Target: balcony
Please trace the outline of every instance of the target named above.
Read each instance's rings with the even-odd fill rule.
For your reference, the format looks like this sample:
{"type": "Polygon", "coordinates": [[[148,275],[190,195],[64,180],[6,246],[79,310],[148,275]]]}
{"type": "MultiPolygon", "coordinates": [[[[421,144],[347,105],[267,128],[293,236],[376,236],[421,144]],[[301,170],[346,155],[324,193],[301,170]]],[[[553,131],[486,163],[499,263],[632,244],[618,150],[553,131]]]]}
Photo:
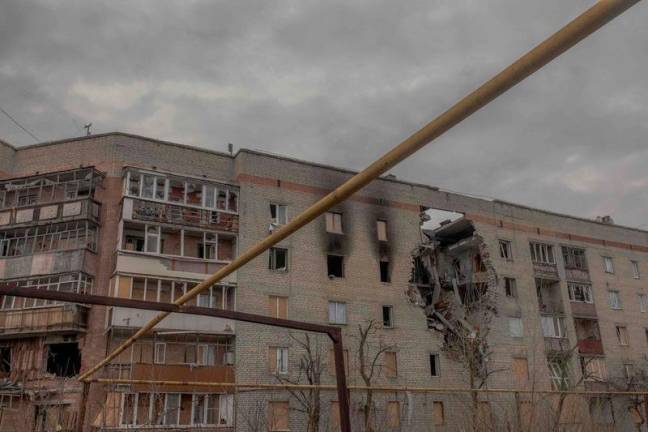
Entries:
{"type": "Polygon", "coordinates": [[[546,278],[554,280],[558,280],[559,278],[557,266],[556,264],[545,263],[539,262],[533,262],[534,273],[536,277],[546,278]]]}
{"type": "Polygon", "coordinates": [[[602,340],[592,339],[585,339],[577,341],[578,350],[579,348],[579,353],[584,354],[604,355],[602,340]]]}
{"type": "Polygon", "coordinates": [[[569,339],[565,337],[545,337],[544,340],[545,347],[545,351],[550,352],[565,352],[571,350],[569,339]]]}
{"type": "Polygon", "coordinates": [[[17,227],[39,225],[57,223],[75,220],[88,219],[96,223],[99,222],[100,209],[101,205],[96,201],[90,198],[85,199],[55,203],[37,204],[30,206],[5,210],[0,212],[0,227],[17,227]]]}
{"type": "Polygon", "coordinates": [[[239,229],[239,216],[231,212],[212,209],[206,209],[173,204],[126,197],[123,201],[123,218],[126,220],[131,220],[190,226],[213,230],[237,233],[239,229]]]}
{"type": "Polygon", "coordinates": [[[592,303],[581,302],[571,301],[570,303],[572,315],[576,316],[587,317],[597,317],[597,313],[595,305],[592,303]]]}
{"type": "Polygon", "coordinates": [[[87,327],[89,307],[77,304],[60,304],[58,305],[30,309],[10,310],[4,310],[0,311],[0,339],[12,337],[28,337],[38,334],[54,332],[76,332],[85,331],[87,327]]]}
{"type": "MultiPolygon", "coordinates": [[[[224,365],[208,366],[202,366],[179,364],[164,364],[134,363],[132,366],[132,379],[137,380],[159,380],[189,382],[202,382],[231,383],[235,383],[235,373],[233,367],[224,365]]],[[[159,391],[172,392],[180,392],[189,390],[192,387],[184,385],[165,385],[156,387],[159,391]]],[[[232,389],[220,386],[207,387],[201,386],[198,390],[208,392],[219,392],[231,390],[232,389]]],[[[150,391],[150,384],[142,384],[140,385],[133,385],[133,391],[150,391]]]]}

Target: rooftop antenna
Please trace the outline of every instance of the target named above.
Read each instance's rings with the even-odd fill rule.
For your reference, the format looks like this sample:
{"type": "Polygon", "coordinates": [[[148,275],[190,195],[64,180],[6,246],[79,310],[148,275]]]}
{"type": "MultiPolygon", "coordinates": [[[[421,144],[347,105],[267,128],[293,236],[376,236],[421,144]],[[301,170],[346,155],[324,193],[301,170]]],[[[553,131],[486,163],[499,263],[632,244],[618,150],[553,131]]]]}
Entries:
{"type": "Polygon", "coordinates": [[[233,153],[233,145],[232,143],[228,143],[228,151],[230,154],[231,156],[233,153]]]}
{"type": "Polygon", "coordinates": [[[92,127],[92,123],[89,123],[84,125],[84,129],[86,129],[86,136],[90,136],[91,135],[90,128],[92,127]]]}

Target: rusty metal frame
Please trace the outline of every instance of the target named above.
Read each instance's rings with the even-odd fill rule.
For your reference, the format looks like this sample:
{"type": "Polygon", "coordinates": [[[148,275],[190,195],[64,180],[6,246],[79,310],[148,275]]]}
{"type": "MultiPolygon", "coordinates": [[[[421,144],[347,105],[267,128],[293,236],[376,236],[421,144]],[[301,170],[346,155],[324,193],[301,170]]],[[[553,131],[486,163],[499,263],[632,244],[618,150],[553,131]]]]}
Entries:
{"type": "MultiPolygon", "coordinates": [[[[0,283],[0,295],[30,298],[36,298],[57,301],[147,310],[196,315],[221,318],[264,325],[325,334],[330,338],[333,344],[336,376],[340,415],[341,432],[351,432],[350,420],[349,397],[344,360],[344,350],[342,333],[340,327],[270,317],[266,316],[227,310],[193,306],[187,306],[170,303],[164,303],[105,296],[80,294],[20,287],[15,283],[0,283]]],[[[87,383],[92,380],[84,379],[84,391],[87,391],[87,383]]]]}

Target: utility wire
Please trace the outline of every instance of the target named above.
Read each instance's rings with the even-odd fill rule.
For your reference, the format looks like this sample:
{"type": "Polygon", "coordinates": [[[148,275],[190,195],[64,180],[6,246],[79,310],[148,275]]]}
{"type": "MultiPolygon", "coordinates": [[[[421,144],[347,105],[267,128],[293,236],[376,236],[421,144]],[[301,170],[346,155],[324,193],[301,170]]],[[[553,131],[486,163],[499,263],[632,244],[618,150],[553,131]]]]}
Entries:
{"type": "Polygon", "coordinates": [[[0,111],[4,114],[16,125],[35,140],[36,144],[40,142],[40,139],[33,134],[33,133],[23,126],[6,111],[1,107],[0,106],[0,111]]]}

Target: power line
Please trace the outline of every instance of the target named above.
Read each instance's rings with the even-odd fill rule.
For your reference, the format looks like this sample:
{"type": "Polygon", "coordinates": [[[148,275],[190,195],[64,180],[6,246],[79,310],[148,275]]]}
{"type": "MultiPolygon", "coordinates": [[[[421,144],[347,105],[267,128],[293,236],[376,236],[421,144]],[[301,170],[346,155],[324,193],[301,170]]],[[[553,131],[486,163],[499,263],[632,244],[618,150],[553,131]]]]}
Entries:
{"type": "Polygon", "coordinates": [[[35,140],[36,143],[40,142],[40,139],[33,134],[33,133],[23,126],[6,111],[1,107],[0,106],[0,111],[4,114],[16,125],[35,140]]]}

